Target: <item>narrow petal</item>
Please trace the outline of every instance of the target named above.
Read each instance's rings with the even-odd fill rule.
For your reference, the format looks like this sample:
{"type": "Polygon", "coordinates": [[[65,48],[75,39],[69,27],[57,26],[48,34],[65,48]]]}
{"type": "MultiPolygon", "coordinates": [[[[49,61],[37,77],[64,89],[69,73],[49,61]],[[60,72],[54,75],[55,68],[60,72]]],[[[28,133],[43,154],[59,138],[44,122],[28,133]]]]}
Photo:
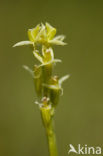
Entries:
{"type": "Polygon", "coordinates": [[[13,46],[13,47],[22,46],[29,45],[33,45],[33,42],[29,41],[21,41],[19,42],[14,45],[13,46]]]}
{"type": "Polygon", "coordinates": [[[61,63],[63,61],[59,59],[54,59],[53,62],[55,63],[59,62],[57,63],[61,63]]]}
{"type": "Polygon", "coordinates": [[[50,44],[58,45],[62,45],[63,46],[67,44],[68,43],[63,43],[65,42],[58,40],[53,40],[55,39],[48,41],[50,44]]]}
{"type": "Polygon", "coordinates": [[[58,40],[62,41],[66,38],[65,37],[64,35],[58,35],[60,36],[56,36],[53,40],[58,40]]]}
{"type": "Polygon", "coordinates": [[[54,63],[61,63],[63,61],[59,59],[55,59],[53,60],[45,63],[44,61],[41,65],[38,66],[43,66],[54,63]]]}
{"type": "Polygon", "coordinates": [[[42,42],[40,41],[44,42],[46,38],[46,36],[45,25],[43,24],[41,24],[41,28],[39,32],[36,37],[36,41],[42,42]]]}
{"type": "Polygon", "coordinates": [[[65,75],[67,76],[63,76],[63,77],[59,79],[59,85],[61,86],[63,82],[69,78],[71,76],[69,75],[65,75]]]}
{"type": "Polygon", "coordinates": [[[28,30],[28,36],[30,41],[34,42],[39,32],[41,27],[40,28],[40,24],[38,24],[35,28],[31,29],[28,30]]]}
{"type": "Polygon", "coordinates": [[[42,85],[48,88],[53,89],[58,89],[56,90],[60,89],[58,87],[54,85],[50,85],[46,84],[43,83],[42,85]]]}
{"type": "Polygon", "coordinates": [[[35,28],[31,29],[28,30],[28,37],[30,41],[34,42],[36,37],[39,32],[40,28],[40,24],[38,24],[35,28]]]}
{"type": "Polygon", "coordinates": [[[53,37],[54,37],[56,33],[56,29],[53,27],[48,23],[46,23],[47,35],[47,36],[49,40],[53,39],[53,37]]]}
{"type": "Polygon", "coordinates": [[[40,30],[40,25],[39,24],[36,26],[37,27],[32,30],[32,35],[34,39],[35,39],[40,30]]]}
{"type": "Polygon", "coordinates": [[[43,62],[43,60],[41,56],[37,51],[33,51],[34,56],[38,59],[37,60],[41,62],[42,64],[43,62]]]}
{"type": "Polygon", "coordinates": [[[34,29],[29,29],[28,32],[28,37],[30,41],[34,42],[34,38],[32,34],[32,30],[34,29]]]}
{"type": "Polygon", "coordinates": [[[23,68],[31,74],[34,79],[34,72],[32,71],[33,70],[28,67],[29,66],[23,65],[23,68]]]}

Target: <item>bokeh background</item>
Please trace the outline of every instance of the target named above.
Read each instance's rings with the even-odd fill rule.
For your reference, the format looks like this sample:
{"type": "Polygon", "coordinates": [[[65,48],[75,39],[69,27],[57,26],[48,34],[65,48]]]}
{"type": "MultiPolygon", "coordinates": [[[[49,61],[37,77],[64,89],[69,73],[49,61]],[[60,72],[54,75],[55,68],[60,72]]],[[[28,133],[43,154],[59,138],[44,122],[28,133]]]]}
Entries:
{"type": "Polygon", "coordinates": [[[27,40],[27,32],[28,28],[32,28],[40,22],[48,22],[58,29],[58,34],[65,34],[68,45],[63,47],[54,47],[55,53],[55,57],[62,59],[63,63],[55,65],[54,73],[57,73],[61,76],[69,73],[71,76],[69,80],[63,84],[64,93],[57,108],[55,116],[55,125],[59,152],[59,156],[67,156],[68,152],[69,144],[73,144],[76,148],[77,144],[92,146],[103,146],[103,0],[62,0],[64,1],[56,0],[19,0],[15,1],[11,0],[5,1],[1,0],[0,3],[0,72],[0,156],[48,156],[48,151],[44,128],[43,127],[38,106],[34,104],[35,98],[36,97],[32,78],[22,67],[23,63],[32,68],[36,61],[33,56],[30,47],[22,47],[12,48],[13,44],[22,40],[27,40]]]}

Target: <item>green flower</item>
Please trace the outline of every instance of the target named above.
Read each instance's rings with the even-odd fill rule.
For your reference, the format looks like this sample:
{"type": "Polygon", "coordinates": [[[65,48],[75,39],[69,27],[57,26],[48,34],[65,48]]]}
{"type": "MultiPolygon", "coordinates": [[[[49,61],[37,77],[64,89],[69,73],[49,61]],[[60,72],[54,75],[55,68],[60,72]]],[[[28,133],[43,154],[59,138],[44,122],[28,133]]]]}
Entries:
{"type": "Polygon", "coordinates": [[[41,44],[47,46],[45,47],[50,47],[52,45],[63,45],[67,44],[63,42],[63,41],[65,37],[64,35],[55,36],[56,34],[56,29],[53,27],[48,23],[45,24],[45,25],[41,23],[41,26],[40,24],[35,27],[36,28],[30,29],[28,31],[28,35],[29,41],[22,41],[17,43],[12,47],[27,45],[33,45],[35,47],[36,44],[41,44]]]}
{"type": "Polygon", "coordinates": [[[40,66],[42,66],[53,63],[60,62],[62,61],[59,59],[54,59],[54,54],[52,48],[51,47],[47,49],[44,50],[46,51],[42,50],[42,54],[41,56],[38,50],[34,50],[33,53],[33,54],[35,57],[41,64],[40,66]]]}
{"type": "Polygon", "coordinates": [[[42,85],[52,90],[61,90],[62,91],[62,95],[63,93],[62,83],[70,77],[70,75],[66,75],[64,76],[59,79],[54,77],[53,79],[54,81],[53,80],[54,84],[49,84],[51,85],[47,84],[44,84],[42,85]]]}
{"type": "Polygon", "coordinates": [[[63,92],[62,83],[70,77],[71,76],[68,75],[64,76],[62,78],[58,79],[58,76],[55,76],[51,77],[51,79],[50,84],[45,84],[44,82],[43,86],[49,89],[50,99],[53,107],[56,107],[59,101],[60,94],[61,95],[63,95],[63,92]]]}
{"type": "Polygon", "coordinates": [[[55,36],[56,34],[56,29],[53,27],[48,23],[45,24],[46,31],[47,41],[46,40],[47,44],[52,45],[64,45],[67,44],[63,42],[63,41],[65,37],[64,35],[55,36]]]}

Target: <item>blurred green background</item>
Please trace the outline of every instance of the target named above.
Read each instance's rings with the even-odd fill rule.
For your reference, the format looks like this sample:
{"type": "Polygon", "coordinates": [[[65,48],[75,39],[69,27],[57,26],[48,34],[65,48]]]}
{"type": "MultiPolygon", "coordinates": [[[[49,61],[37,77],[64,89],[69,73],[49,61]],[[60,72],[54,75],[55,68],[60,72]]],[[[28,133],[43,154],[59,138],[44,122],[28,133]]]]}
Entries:
{"type": "Polygon", "coordinates": [[[36,60],[35,60],[29,47],[24,47],[12,48],[13,44],[22,40],[27,40],[27,32],[28,28],[32,28],[40,22],[48,22],[58,29],[58,34],[65,34],[68,45],[63,47],[58,46],[54,48],[55,52],[55,57],[63,60],[63,64],[57,64],[53,73],[57,73],[61,76],[69,73],[71,76],[69,80],[64,83],[64,93],[57,108],[55,116],[55,125],[59,152],[59,156],[67,156],[68,152],[69,144],[73,144],[76,148],[77,144],[86,145],[90,146],[103,146],[103,0],[89,0],[35,0],[23,1],[25,0],[11,1],[13,0],[5,1],[1,0],[0,3],[0,72],[0,156],[48,156],[47,141],[46,143],[45,131],[42,125],[41,119],[38,107],[34,103],[36,97],[32,77],[21,67],[24,63],[32,68],[36,60]]]}

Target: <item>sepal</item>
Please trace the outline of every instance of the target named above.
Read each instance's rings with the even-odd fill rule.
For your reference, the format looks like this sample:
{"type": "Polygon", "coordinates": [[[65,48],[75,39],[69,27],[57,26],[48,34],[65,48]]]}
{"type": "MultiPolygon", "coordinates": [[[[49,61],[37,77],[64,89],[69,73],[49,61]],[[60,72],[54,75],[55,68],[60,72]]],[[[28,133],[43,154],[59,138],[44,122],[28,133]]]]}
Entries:
{"type": "Polygon", "coordinates": [[[21,41],[19,42],[14,45],[13,46],[13,47],[22,46],[29,45],[33,45],[33,42],[29,41],[21,41]]]}
{"type": "Polygon", "coordinates": [[[28,66],[24,65],[22,67],[31,74],[34,79],[34,71],[33,73],[32,68],[31,70],[28,66]]]}

